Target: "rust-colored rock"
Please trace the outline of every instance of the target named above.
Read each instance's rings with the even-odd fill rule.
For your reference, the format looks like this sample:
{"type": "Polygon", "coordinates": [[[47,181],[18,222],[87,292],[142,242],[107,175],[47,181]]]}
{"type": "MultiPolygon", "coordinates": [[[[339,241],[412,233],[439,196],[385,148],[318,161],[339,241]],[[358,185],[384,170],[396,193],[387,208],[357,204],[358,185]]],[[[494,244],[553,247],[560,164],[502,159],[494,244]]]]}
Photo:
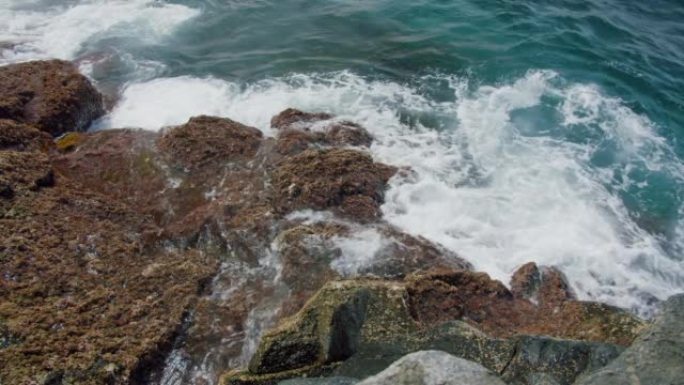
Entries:
{"type": "Polygon", "coordinates": [[[279,131],[277,138],[276,149],[280,155],[295,155],[311,147],[320,146],[325,140],[325,135],[322,133],[313,133],[309,131],[288,128],[279,131]]]}
{"type": "Polygon", "coordinates": [[[285,159],[273,174],[273,184],[276,206],[282,213],[299,209],[308,208],[320,210],[333,209],[342,214],[349,214],[354,218],[366,219],[376,217],[389,179],[397,171],[392,167],[374,162],[370,156],[358,151],[343,149],[331,149],[327,150],[308,150],[300,154],[285,159]],[[370,199],[359,199],[348,203],[344,213],[340,209],[346,200],[356,196],[364,196],[370,199]],[[348,205],[358,205],[360,202],[364,205],[358,210],[352,210],[348,205]]]}
{"type": "Polygon", "coordinates": [[[318,121],[328,120],[333,118],[332,115],[325,113],[308,113],[292,108],[288,108],[272,118],[271,121],[271,126],[274,128],[283,129],[288,128],[294,125],[300,125],[301,128],[305,125],[309,125],[318,121]]]}
{"type": "Polygon", "coordinates": [[[228,162],[253,157],[260,146],[263,135],[258,129],[246,126],[229,119],[205,116],[193,117],[186,124],[167,130],[159,140],[159,147],[182,167],[191,168],[196,168],[209,162],[218,161],[228,162]]]}
{"type": "MultiPolygon", "coordinates": [[[[578,301],[561,296],[557,280],[563,277],[552,273],[547,297],[542,296],[538,304],[514,295],[501,282],[491,279],[487,274],[460,270],[437,269],[426,273],[419,273],[407,279],[407,290],[410,296],[411,312],[418,321],[426,325],[434,325],[454,319],[461,319],[470,323],[492,336],[506,338],[519,334],[546,335],[561,338],[586,340],[612,343],[620,345],[629,345],[643,328],[643,322],[626,311],[602,304],[578,301]]],[[[528,266],[524,269],[529,272],[534,270],[528,266]]]]}
{"type": "Polygon", "coordinates": [[[46,133],[31,126],[10,120],[0,119],[0,150],[27,151],[38,151],[47,152],[53,147],[52,138],[46,133]]]}
{"type": "Polygon", "coordinates": [[[9,186],[13,194],[21,194],[39,190],[41,188],[53,186],[55,182],[53,168],[46,153],[37,152],[0,151],[0,184],[3,186],[9,186]]]}
{"type": "Polygon", "coordinates": [[[102,97],[85,76],[81,75],[73,64],[65,61],[55,60],[48,61],[37,61],[4,66],[0,68],[0,118],[13,120],[32,125],[52,135],[56,136],[68,131],[80,131],[86,129],[92,121],[104,114],[102,97]]]}
{"type": "Polygon", "coordinates": [[[367,147],[371,145],[373,138],[368,132],[367,130],[355,123],[343,121],[345,122],[334,123],[326,128],[325,136],[327,143],[337,146],[362,146],[367,147]]]}
{"type": "Polygon", "coordinates": [[[308,113],[292,109],[287,109],[272,119],[272,126],[279,129],[277,137],[277,151],[283,155],[295,155],[309,148],[340,147],[348,146],[369,147],[373,139],[366,129],[355,123],[347,121],[334,121],[332,115],[321,113],[308,113]]]}
{"type": "Polygon", "coordinates": [[[14,187],[14,196],[8,201],[0,199],[0,268],[0,321],[16,342],[0,350],[0,382],[21,384],[42,383],[61,380],[65,383],[97,384],[101,383],[122,384],[142,382],[149,370],[156,368],[173,342],[183,322],[186,313],[216,267],[215,261],[197,251],[180,249],[171,250],[149,241],[148,234],[158,231],[149,219],[122,203],[89,189],[61,175],[55,177],[48,156],[41,152],[0,151],[0,175],[14,187]]]}
{"type": "Polygon", "coordinates": [[[507,305],[513,297],[503,284],[490,278],[487,274],[462,270],[440,269],[409,277],[407,287],[410,297],[412,312],[417,320],[425,324],[434,324],[453,319],[466,319],[478,324],[486,320],[497,322],[493,318],[500,315],[499,312],[508,311],[507,305]]]}
{"type": "Polygon", "coordinates": [[[530,300],[545,306],[555,306],[567,301],[575,298],[562,272],[555,268],[551,267],[545,267],[539,268],[535,263],[531,262],[520,267],[513,275],[511,279],[511,290],[516,297],[530,300]]]}

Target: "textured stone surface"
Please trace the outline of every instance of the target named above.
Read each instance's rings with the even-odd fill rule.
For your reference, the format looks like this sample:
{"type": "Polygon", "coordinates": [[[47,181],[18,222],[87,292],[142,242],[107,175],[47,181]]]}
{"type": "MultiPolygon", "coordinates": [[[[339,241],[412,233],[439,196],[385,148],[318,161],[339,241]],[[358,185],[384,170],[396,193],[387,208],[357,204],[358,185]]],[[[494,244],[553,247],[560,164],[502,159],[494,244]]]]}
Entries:
{"type": "Polygon", "coordinates": [[[380,215],[379,206],[384,200],[384,193],[388,180],[396,172],[394,168],[374,162],[370,156],[359,151],[344,149],[330,149],[328,150],[307,150],[297,155],[285,159],[274,172],[272,180],[275,194],[277,208],[282,212],[287,212],[307,208],[319,210],[336,209],[341,214],[348,214],[353,218],[364,221],[378,219],[380,215]],[[350,205],[363,206],[356,210],[350,209],[350,205]],[[338,210],[343,206],[346,210],[338,210]]]}
{"type": "Polygon", "coordinates": [[[407,355],[390,366],[379,374],[361,381],[358,385],[461,385],[465,384],[472,385],[506,385],[492,372],[476,363],[459,358],[440,351],[422,351],[407,355]]]}
{"type": "Polygon", "coordinates": [[[684,385],[684,294],[679,294],[668,299],[662,306],[661,313],[647,331],[616,359],[603,368],[578,381],[575,385],[684,385]]]}
{"type": "Polygon", "coordinates": [[[0,68],[0,118],[29,124],[52,135],[56,136],[68,131],[81,131],[87,128],[93,120],[104,114],[102,97],[85,76],[81,75],[75,66],[69,62],[57,60],[39,61],[8,65],[0,68]]]}

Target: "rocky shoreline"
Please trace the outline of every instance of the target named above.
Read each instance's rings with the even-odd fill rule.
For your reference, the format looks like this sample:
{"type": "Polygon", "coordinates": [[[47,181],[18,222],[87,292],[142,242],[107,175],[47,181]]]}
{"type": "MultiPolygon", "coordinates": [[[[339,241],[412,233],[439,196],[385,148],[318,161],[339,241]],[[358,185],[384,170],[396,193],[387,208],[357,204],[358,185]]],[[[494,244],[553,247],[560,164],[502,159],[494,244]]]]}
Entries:
{"type": "Polygon", "coordinates": [[[277,137],[265,137],[259,130],[225,118],[198,116],[184,124],[154,132],[131,129],[84,132],[91,122],[105,113],[102,95],[70,63],[56,60],[0,66],[0,363],[0,384],[281,384],[505,384],[513,385],[684,384],[684,296],[675,296],[664,303],[662,313],[651,323],[618,308],[576,300],[560,270],[529,263],[515,272],[508,287],[471,267],[465,260],[441,246],[398,230],[382,219],[384,192],[391,177],[411,177],[411,171],[375,162],[366,150],[374,139],[362,126],[325,114],[287,109],[271,120],[277,137]],[[353,259],[346,248],[361,237],[376,240],[367,260],[353,259]]]}

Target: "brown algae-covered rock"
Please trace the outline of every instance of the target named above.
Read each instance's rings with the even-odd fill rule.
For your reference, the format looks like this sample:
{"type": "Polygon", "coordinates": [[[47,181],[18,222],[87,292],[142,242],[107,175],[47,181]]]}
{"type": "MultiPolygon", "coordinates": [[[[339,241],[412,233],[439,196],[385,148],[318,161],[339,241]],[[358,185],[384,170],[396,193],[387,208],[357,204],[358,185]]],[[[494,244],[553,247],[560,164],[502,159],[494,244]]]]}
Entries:
{"type": "Polygon", "coordinates": [[[263,136],[259,130],[225,118],[221,118],[205,116],[198,116],[190,119],[186,124],[171,128],[165,132],[159,140],[159,148],[167,154],[176,162],[183,167],[190,168],[196,168],[208,162],[217,161],[227,162],[249,158],[255,155],[261,143],[263,136]]]}
{"type": "Polygon", "coordinates": [[[52,139],[49,134],[39,130],[32,126],[5,119],[0,119],[0,150],[27,151],[39,151],[46,152],[53,148],[52,139]]]}
{"type": "Polygon", "coordinates": [[[342,214],[347,213],[354,218],[366,219],[379,217],[379,207],[382,202],[388,179],[397,171],[392,167],[374,162],[369,155],[358,151],[346,149],[329,149],[325,150],[307,150],[299,154],[285,159],[273,173],[273,184],[276,205],[282,213],[305,208],[310,208],[319,210],[336,209],[342,214]],[[344,203],[348,198],[364,196],[370,199],[357,200],[356,202],[363,205],[363,209],[353,210],[349,207],[353,202],[344,203]],[[346,205],[344,213],[339,209],[346,205]]]}
{"type": "Polygon", "coordinates": [[[0,118],[13,120],[32,125],[52,135],[56,136],[68,131],[81,131],[86,129],[92,121],[104,114],[102,95],[97,91],[86,77],[80,74],[75,66],[69,62],[58,60],[49,60],[7,65],[0,68],[0,118]]]}

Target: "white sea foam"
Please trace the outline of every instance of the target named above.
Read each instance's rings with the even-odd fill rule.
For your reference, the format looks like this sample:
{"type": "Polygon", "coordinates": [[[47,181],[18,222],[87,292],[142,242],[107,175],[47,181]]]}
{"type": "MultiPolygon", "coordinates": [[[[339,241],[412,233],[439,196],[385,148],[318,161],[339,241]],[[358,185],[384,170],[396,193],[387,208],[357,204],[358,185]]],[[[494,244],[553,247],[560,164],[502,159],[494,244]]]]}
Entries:
{"type": "MultiPolygon", "coordinates": [[[[511,83],[470,89],[466,81],[448,77],[441,78],[453,88],[454,100],[436,102],[407,85],[381,81],[371,81],[348,72],[300,75],[243,85],[218,80],[187,77],[165,78],[126,87],[120,103],[104,123],[104,127],[135,126],[151,129],[183,122],[193,115],[209,114],[229,117],[271,133],[269,118],[286,107],[330,112],[365,125],[376,138],[371,150],[377,160],[401,166],[409,166],[415,171],[410,177],[393,179],[383,209],[386,220],[409,232],[436,241],[465,257],[476,267],[506,282],[512,270],[531,260],[564,269],[581,298],[594,299],[642,310],[646,293],[662,299],[684,287],[684,265],[666,254],[660,238],[637,226],[618,194],[626,189],[643,186],[629,178],[634,170],[662,173],[681,182],[682,166],[650,121],[590,84],[564,84],[555,72],[535,70],[511,83]],[[421,125],[420,116],[442,116],[443,127],[421,125]],[[596,165],[595,159],[607,146],[613,155],[596,165]]],[[[349,261],[369,257],[348,246],[349,261]]]]}
{"type": "Polygon", "coordinates": [[[84,45],[96,43],[99,39],[122,37],[152,43],[167,36],[182,23],[198,15],[200,11],[182,5],[165,3],[153,0],[84,0],[56,5],[52,2],[42,1],[9,0],[0,2],[0,41],[10,44],[0,53],[0,63],[4,63],[46,58],[74,59],[84,45]]]}

